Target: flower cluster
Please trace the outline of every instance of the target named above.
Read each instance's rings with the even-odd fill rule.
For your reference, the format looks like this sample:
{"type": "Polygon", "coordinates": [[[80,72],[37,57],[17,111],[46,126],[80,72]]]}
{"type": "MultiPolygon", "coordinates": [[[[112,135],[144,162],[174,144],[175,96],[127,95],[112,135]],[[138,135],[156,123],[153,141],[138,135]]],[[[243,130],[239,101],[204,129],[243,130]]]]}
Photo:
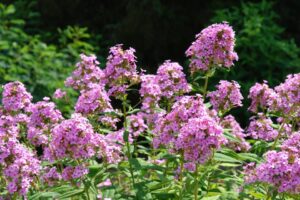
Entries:
{"type": "Polygon", "coordinates": [[[298,74],[288,75],[287,78],[284,83],[280,84],[279,86],[275,87],[275,91],[276,91],[279,97],[278,99],[277,97],[277,110],[275,107],[275,111],[277,111],[282,112],[285,116],[294,117],[300,117],[300,73],[298,74]]]}
{"type": "Polygon", "coordinates": [[[230,68],[233,64],[234,61],[238,60],[237,52],[234,52],[235,40],[235,35],[233,30],[231,26],[226,23],[221,23],[219,24],[214,24],[202,30],[196,37],[196,41],[193,42],[186,52],[186,54],[190,59],[190,68],[192,73],[198,71],[202,71],[206,72],[213,67],[223,67],[230,68]]]}
{"type": "Polygon", "coordinates": [[[71,119],[64,120],[59,124],[55,126],[52,130],[52,139],[49,145],[45,150],[45,158],[52,161],[59,159],[67,158],[78,159],[84,159],[89,158],[93,156],[97,153],[99,143],[101,139],[97,133],[95,133],[92,126],[87,119],[79,114],[73,114],[71,119]]]}
{"type": "Polygon", "coordinates": [[[261,114],[259,114],[258,118],[252,117],[252,119],[247,130],[247,135],[255,139],[261,139],[267,141],[271,141],[275,139],[278,135],[278,130],[277,130],[274,128],[272,126],[273,123],[271,119],[261,114]]]}
{"type": "Polygon", "coordinates": [[[283,151],[279,152],[273,151],[268,151],[265,155],[265,162],[256,167],[255,166],[249,167],[245,170],[245,179],[246,183],[264,182],[272,185],[277,188],[279,192],[300,193],[300,158],[293,158],[292,162],[288,152],[283,151]]]}
{"type": "Polygon", "coordinates": [[[27,193],[31,185],[35,181],[35,177],[38,176],[40,169],[40,162],[34,155],[31,151],[14,139],[10,139],[9,141],[5,142],[0,139],[0,166],[3,171],[4,178],[7,182],[7,189],[10,194],[14,194],[17,193],[23,196],[27,193]]]}
{"type": "Polygon", "coordinates": [[[240,91],[240,86],[237,82],[233,81],[232,82],[221,80],[217,86],[217,90],[209,93],[207,97],[210,97],[210,102],[215,110],[220,111],[224,113],[235,107],[240,106],[242,106],[242,101],[243,97],[240,91]]]}
{"type": "Polygon", "coordinates": [[[165,97],[168,99],[173,98],[171,97],[179,96],[190,91],[191,89],[186,80],[185,75],[183,72],[183,68],[178,63],[167,60],[158,68],[157,73],[156,79],[161,91],[161,96],[165,97]]]}
{"type": "Polygon", "coordinates": [[[71,87],[76,90],[82,90],[87,89],[91,86],[89,85],[98,84],[102,84],[103,78],[104,78],[104,74],[102,70],[98,67],[99,63],[97,60],[95,55],[88,56],[83,54],[80,55],[81,61],[76,64],[76,69],[73,71],[72,76],[67,78],[65,82],[65,86],[71,87]]]}
{"type": "Polygon", "coordinates": [[[201,96],[183,96],[182,98],[178,99],[172,107],[172,110],[167,114],[160,117],[155,125],[154,133],[156,134],[153,143],[154,147],[157,148],[161,145],[168,146],[171,151],[174,147],[174,143],[176,140],[177,135],[179,131],[185,123],[187,123],[189,118],[194,118],[203,116],[207,114],[206,108],[203,103],[203,100],[201,96]]]}
{"type": "Polygon", "coordinates": [[[79,97],[75,106],[75,111],[79,113],[81,113],[85,115],[96,113],[106,112],[112,110],[112,106],[111,106],[109,97],[104,89],[101,85],[93,85],[93,87],[89,90],[87,90],[81,91],[81,95],[79,97]]]}
{"type": "Polygon", "coordinates": [[[30,142],[35,145],[48,144],[50,135],[51,135],[51,129],[63,119],[61,112],[58,110],[53,102],[45,101],[41,101],[34,104],[33,104],[28,108],[28,112],[30,113],[29,119],[27,124],[28,130],[27,137],[30,142]]]}
{"type": "Polygon", "coordinates": [[[157,80],[156,75],[142,75],[141,78],[141,88],[139,91],[140,94],[143,99],[142,102],[142,110],[148,113],[149,113],[155,109],[155,108],[159,107],[158,104],[158,103],[161,98],[161,89],[158,83],[158,78],[157,80]]]}
{"type": "Polygon", "coordinates": [[[108,94],[111,96],[119,97],[119,98],[125,94],[127,88],[139,81],[139,76],[136,70],[137,67],[136,64],[135,50],[132,48],[125,50],[122,49],[122,45],[118,44],[110,48],[110,54],[107,59],[106,68],[104,69],[105,79],[104,77],[105,83],[109,88],[108,94]]]}
{"type": "Polygon", "coordinates": [[[175,148],[179,151],[184,151],[184,159],[189,162],[202,164],[211,158],[212,152],[216,149],[220,149],[221,145],[226,143],[226,140],[223,135],[223,130],[221,126],[219,126],[215,120],[208,116],[204,116],[202,117],[189,119],[187,123],[180,129],[178,137],[175,143],[175,148]]]}
{"type": "Polygon", "coordinates": [[[263,111],[269,108],[276,100],[277,99],[277,95],[273,89],[269,88],[269,87],[265,81],[263,84],[257,83],[253,86],[250,89],[248,97],[249,98],[251,99],[251,104],[249,108],[249,110],[255,113],[259,111],[259,107],[263,111]]]}
{"type": "Polygon", "coordinates": [[[137,137],[143,132],[147,129],[147,125],[145,124],[144,117],[142,113],[139,113],[135,115],[131,115],[127,117],[127,122],[128,120],[129,124],[128,130],[132,136],[137,137]]]}
{"type": "Polygon", "coordinates": [[[58,171],[56,167],[50,167],[52,168],[47,167],[46,166],[43,170],[44,173],[42,174],[41,179],[43,182],[44,183],[50,186],[56,185],[55,184],[56,182],[62,179],[61,175],[58,171]]]}
{"type": "Polygon", "coordinates": [[[66,181],[69,181],[75,179],[81,178],[88,173],[88,172],[87,168],[81,165],[76,165],[78,166],[68,166],[65,168],[64,169],[62,173],[62,179],[66,181]]]}
{"type": "Polygon", "coordinates": [[[27,92],[25,87],[24,86],[21,82],[15,81],[17,82],[12,82],[5,85],[4,86],[2,96],[2,102],[3,106],[6,111],[19,111],[28,107],[31,103],[32,98],[31,94],[27,92]]]}
{"type": "Polygon", "coordinates": [[[226,143],[226,139],[223,135],[223,129],[217,122],[215,115],[211,116],[212,113],[208,111],[204,104],[201,96],[184,96],[177,100],[173,106],[171,111],[158,120],[154,131],[156,135],[153,141],[153,144],[155,148],[159,147],[160,145],[167,146],[171,153],[183,151],[185,161],[187,161],[186,166],[190,166],[189,169],[192,170],[194,164],[198,163],[203,164],[211,157],[213,149],[219,149],[221,145],[226,143]],[[192,162],[192,165],[187,163],[192,162]]]}
{"type": "Polygon", "coordinates": [[[281,146],[281,150],[284,151],[288,152],[289,154],[300,158],[300,132],[294,132],[286,141],[285,140],[281,146]]]}
{"type": "Polygon", "coordinates": [[[249,143],[245,140],[245,136],[244,131],[240,126],[239,124],[232,115],[229,115],[222,119],[220,125],[225,129],[229,129],[232,136],[237,140],[229,140],[226,146],[234,150],[239,151],[248,151],[250,148],[251,147],[249,143]]]}
{"type": "Polygon", "coordinates": [[[60,99],[64,97],[65,95],[66,97],[66,91],[62,91],[61,89],[58,89],[54,92],[53,97],[53,98],[58,99],[60,99]]]}
{"type": "Polygon", "coordinates": [[[253,112],[258,112],[259,107],[263,111],[267,110],[271,112],[280,113],[282,116],[291,118],[292,117],[300,117],[300,78],[300,74],[294,74],[292,75],[288,75],[284,83],[279,84],[281,85],[276,86],[274,90],[269,87],[266,83],[260,84],[256,83],[252,88],[251,86],[250,92],[248,97],[252,100],[251,106],[248,108],[253,112]]]}
{"type": "Polygon", "coordinates": [[[0,140],[3,141],[7,141],[11,138],[13,138],[15,139],[19,137],[19,129],[20,129],[16,121],[16,118],[9,115],[1,115],[0,118],[0,140]]]}

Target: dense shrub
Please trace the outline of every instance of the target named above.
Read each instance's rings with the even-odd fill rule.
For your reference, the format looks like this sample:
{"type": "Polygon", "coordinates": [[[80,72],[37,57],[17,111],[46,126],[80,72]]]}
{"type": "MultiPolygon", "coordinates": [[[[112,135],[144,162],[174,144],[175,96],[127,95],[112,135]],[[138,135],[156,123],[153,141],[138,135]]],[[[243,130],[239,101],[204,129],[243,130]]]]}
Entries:
{"type": "Polygon", "coordinates": [[[63,30],[59,30],[59,42],[55,45],[46,43],[41,40],[41,36],[36,34],[32,35],[28,34],[24,31],[25,23],[22,19],[18,19],[14,6],[10,5],[6,6],[0,3],[0,85],[9,81],[22,80],[24,84],[28,87],[29,91],[34,95],[35,99],[40,100],[42,97],[51,95],[55,89],[63,85],[63,81],[67,75],[72,70],[72,66],[76,60],[79,53],[86,52],[93,52],[97,50],[90,44],[85,41],[91,37],[91,35],[87,33],[87,29],[78,27],[68,27],[63,30]]]}
{"type": "Polygon", "coordinates": [[[244,131],[232,114],[232,110],[242,106],[243,97],[238,82],[221,80],[214,91],[210,91],[208,86],[212,77],[221,70],[231,70],[239,58],[235,48],[235,33],[227,22],[209,26],[201,31],[186,52],[189,62],[189,75],[184,74],[182,66],[178,63],[167,60],[160,66],[155,74],[148,74],[137,69],[137,59],[133,48],[126,49],[120,44],[111,47],[107,59],[105,69],[100,69],[96,55],[81,55],[75,69],[65,81],[65,86],[80,93],[75,106],[69,100],[69,92],[64,88],[58,88],[52,97],[44,97],[43,100],[35,103],[32,96],[21,82],[17,81],[4,84],[0,112],[0,195],[4,199],[206,199],[296,199],[300,192],[300,147],[299,143],[300,109],[300,73],[288,75],[284,82],[273,88],[262,82],[251,87],[248,98],[251,100],[249,126],[244,131]],[[74,110],[70,117],[63,116],[59,108],[51,99],[60,103],[73,106],[74,110]],[[138,102],[130,101],[132,95],[138,102]]]}

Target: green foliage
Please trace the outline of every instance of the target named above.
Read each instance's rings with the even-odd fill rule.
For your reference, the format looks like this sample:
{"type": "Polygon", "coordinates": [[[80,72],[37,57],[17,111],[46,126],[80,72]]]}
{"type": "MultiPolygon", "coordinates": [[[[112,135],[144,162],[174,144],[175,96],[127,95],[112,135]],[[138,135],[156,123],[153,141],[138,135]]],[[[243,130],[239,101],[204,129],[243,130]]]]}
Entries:
{"type": "Polygon", "coordinates": [[[92,36],[87,32],[87,28],[73,27],[69,26],[65,29],[59,29],[58,44],[48,44],[42,41],[40,35],[30,35],[24,31],[25,23],[22,19],[18,19],[14,5],[7,5],[0,4],[0,84],[3,84],[9,81],[22,80],[33,95],[37,100],[43,98],[43,96],[51,96],[55,89],[63,86],[63,81],[70,73],[80,53],[89,53],[97,51],[91,44],[85,42],[92,36]]]}

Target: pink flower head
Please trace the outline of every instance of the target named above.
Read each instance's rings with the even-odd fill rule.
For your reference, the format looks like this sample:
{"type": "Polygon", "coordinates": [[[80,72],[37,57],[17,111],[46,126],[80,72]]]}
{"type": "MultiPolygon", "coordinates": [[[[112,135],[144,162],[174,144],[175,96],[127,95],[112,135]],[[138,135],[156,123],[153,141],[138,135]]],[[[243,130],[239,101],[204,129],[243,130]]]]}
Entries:
{"type": "Polygon", "coordinates": [[[237,82],[233,81],[230,82],[228,81],[221,80],[217,86],[217,90],[209,93],[207,97],[210,97],[210,102],[215,110],[220,111],[224,113],[235,107],[242,106],[242,103],[243,97],[240,91],[240,86],[237,82]]]}
{"type": "Polygon", "coordinates": [[[119,97],[123,95],[128,87],[138,82],[139,80],[139,76],[136,70],[137,67],[136,64],[135,50],[132,48],[125,50],[122,49],[122,44],[118,44],[110,48],[109,55],[107,59],[106,68],[104,69],[105,77],[105,84],[107,84],[109,88],[108,94],[111,96],[119,97]]]}
{"type": "Polygon", "coordinates": [[[202,164],[206,162],[212,155],[213,149],[220,149],[221,145],[226,143],[226,139],[223,135],[223,129],[217,124],[215,120],[208,116],[204,116],[202,117],[189,119],[187,123],[180,129],[178,137],[175,143],[176,149],[184,151],[184,158],[186,161],[195,162],[202,164]]]}
{"type": "Polygon", "coordinates": [[[39,174],[41,167],[40,162],[34,155],[31,151],[17,141],[15,140],[10,140],[4,143],[0,141],[0,166],[2,170],[3,176],[7,182],[7,189],[10,194],[18,193],[23,196],[25,196],[29,189],[31,185],[35,180],[33,179],[39,174]]]}
{"type": "Polygon", "coordinates": [[[21,82],[15,81],[16,82],[11,82],[4,85],[3,90],[2,104],[3,104],[5,110],[10,111],[19,111],[28,107],[31,103],[32,98],[31,94],[27,92],[25,87],[21,82]]]}
{"type": "Polygon", "coordinates": [[[44,155],[45,153],[45,158],[51,161],[58,159],[68,158],[73,159],[85,159],[90,158],[96,154],[98,150],[98,146],[101,139],[99,134],[95,133],[92,126],[89,122],[87,118],[84,117],[79,114],[73,114],[71,119],[64,120],[59,124],[55,126],[52,130],[52,139],[49,145],[45,150],[44,155]]]}
{"type": "Polygon", "coordinates": [[[85,175],[88,174],[88,169],[85,167],[81,165],[77,165],[79,166],[68,166],[64,169],[62,173],[62,177],[65,181],[69,181],[69,180],[81,178],[85,175]]]}
{"type": "Polygon", "coordinates": [[[98,67],[99,63],[97,60],[95,55],[91,55],[89,56],[82,54],[80,55],[81,61],[76,64],[76,69],[72,72],[72,76],[67,78],[65,82],[65,86],[71,87],[76,90],[82,90],[89,89],[89,86],[93,84],[102,84],[102,81],[104,77],[104,74],[100,68],[98,67]]]}
{"type": "Polygon", "coordinates": [[[158,103],[161,98],[161,89],[158,83],[158,79],[156,75],[145,75],[141,76],[141,88],[139,91],[140,94],[143,99],[142,102],[142,110],[148,113],[152,112],[157,108],[159,107],[158,103]]]}
{"type": "Polygon", "coordinates": [[[173,151],[175,142],[179,132],[182,127],[187,123],[190,118],[195,118],[204,116],[209,114],[203,103],[203,100],[201,96],[183,96],[177,100],[173,106],[171,111],[165,115],[161,116],[160,118],[156,120],[154,131],[155,136],[153,142],[154,147],[157,148],[161,145],[168,147],[170,151],[173,151]]]}
{"type": "Polygon", "coordinates": [[[156,75],[158,85],[160,86],[161,94],[163,96],[169,99],[176,96],[179,96],[190,91],[191,89],[186,80],[185,74],[183,72],[183,68],[178,63],[167,60],[158,68],[157,73],[157,77],[156,75]]]}
{"type": "Polygon", "coordinates": [[[28,109],[29,114],[30,112],[29,120],[28,125],[27,123],[28,129],[27,137],[31,143],[35,145],[48,144],[51,133],[50,133],[52,128],[60,122],[63,118],[61,113],[57,108],[56,110],[56,105],[52,102],[45,101],[41,101],[34,104],[32,104],[28,109]]]}
{"type": "Polygon", "coordinates": [[[220,124],[225,129],[230,129],[230,132],[234,138],[238,140],[239,141],[230,141],[230,139],[226,145],[226,146],[234,150],[239,151],[248,151],[250,148],[251,147],[249,143],[245,140],[245,136],[244,131],[240,126],[239,124],[232,115],[228,115],[223,119],[222,120],[220,124]]]}
{"type": "Polygon", "coordinates": [[[270,141],[274,140],[277,136],[279,131],[272,127],[273,122],[272,121],[270,118],[268,118],[260,113],[258,117],[259,118],[252,118],[252,119],[247,130],[247,135],[255,139],[261,139],[266,141],[270,141]]]}
{"type": "Polygon", "coordinates": [[[284,83],[280,84],[279,86],[275,87],[275,91],[276,91],[279,97],[277,100],[277,104],[273,110],[278,111],[289,117],[300,117],[300,73],[296,74],[288,75],[287,78],[284,83]]]}
{"type": "Polygon", "coordinates": [[[278,192],[286,192],[290,193],[299,194],[300,192],[300,162],[299,158],[291,160],[288,153],[284,152],[268,151],[265,155],[265,159],[266,161],[259,165],[257,167],[253,166],[245,171],[245,180],[247,184],[252,183],[261,182],[270,184],[278,190],[278,192]]]}
{"type": "Polygon", "coordinates": [[[286,141],[285,140],[281,146],[281,150],[290,153],[290,155],[294,156],[295,157],[299,157],[300,159],[300,131],[293,133],[286,141]]]}
{"type": "Polygon", "coordinates": [[[89,90],[82,90],[80,95],[75,106],[75,110],[76,112],[84,114],[84,115],[93,114],[104,112],[111,111],[112,109],[108,95],[104,89],[104,87],[100,85],[93,85],[91,89],[89,90]]]}
{"type": "Polygon", "coordinates": [[[66,97],[66,92],[61,90],[62,89],[56,89],[56,90],[53,95],[54,98],[56,99],[60,99],[64,97],[65,95],[66,97]]]}
{"type": "Polygon", "coordinates": [[[131,115],[127,117],[129,124],[128,130],[132,136],[137,137],[143,132],[147,129],[147,125],[145,124],[144,117],[142,114],[143,113],[139,113],[135,115],[131,115]]]}
{"type": "Polygon", "coordinates": [[[255,113],[259,111],[259,108],[263,109],[261,110],[265,110],[267,109],[275,103],[277,99],[277,95],[273,89],[269,88],[269,87],[265,81],[263,84],[256,83],[255,85],[250,88],[250,91],[248,97],[249,98],[251,99],[251,104],[249,108],[250,111],[255,112],[255,113]]]}
{"type": "Polygon", "coordinates": [[[193,42],[186,52],[186,56],[190,57],[190,68],[192,73],[199,71],[204,71],[204,72],[208,70],[212,67],[221,67],[230,68],[233,64],[234,61],[238,60],[237,52],[234,52],[235,40],[235,35],[233,30],[231,26],[230,26],[225,22],[223,23],[210,25],[210,26],[202,30],[196,37],[196,41],[193,42]]]}

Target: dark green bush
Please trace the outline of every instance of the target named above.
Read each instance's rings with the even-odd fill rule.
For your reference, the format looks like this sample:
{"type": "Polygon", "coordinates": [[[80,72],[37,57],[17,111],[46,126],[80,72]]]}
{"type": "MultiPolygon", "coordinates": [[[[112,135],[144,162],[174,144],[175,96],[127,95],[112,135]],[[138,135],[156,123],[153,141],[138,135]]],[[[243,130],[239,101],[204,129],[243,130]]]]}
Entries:
{"type": "Polygon", "coordinates": [[[80,53],[91,53],[97,50],[90,44],[86,42],[91,36],[86,28],[74,27],[69,26],[65,29],[59,29],[57,36],[59,41],[55,44],[48,44],[43,42],[40,35],[30,35],[24,31],[25,21],[17,18],[15,7],[12,5],[5,6],[7,5],[0,4],[0,84],[3,84],[9,81],[22,80],[33,95],[37,100],[43,97],[52,95],[55,89],[60,87],[63,85],[63,81],[70,73],[80,53]]]}

